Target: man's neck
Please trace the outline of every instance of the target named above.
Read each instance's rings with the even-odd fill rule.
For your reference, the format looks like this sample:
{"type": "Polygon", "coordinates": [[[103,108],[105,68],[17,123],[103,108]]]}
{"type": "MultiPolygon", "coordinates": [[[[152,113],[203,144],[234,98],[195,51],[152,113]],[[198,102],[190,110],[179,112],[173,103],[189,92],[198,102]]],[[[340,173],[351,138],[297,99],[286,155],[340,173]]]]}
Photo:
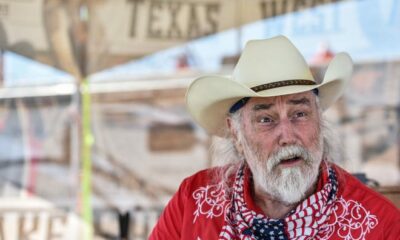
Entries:
{"type": "MultiPolygon", "coordinates": [[[[269,194],[263,191],[258,188],[253,183],[253,186],[252,193],[255,204],[262,210],[265,215],[271,218],[275,219],[279,219],[283,218],[291,211],[297,207],[298,203],[289,204],[280,200],[276,199],[269,194]]],[[[315,192],[316,187],[315,183],[306,193],[306,197],[310,196],[313,192],[315,192]]]]}

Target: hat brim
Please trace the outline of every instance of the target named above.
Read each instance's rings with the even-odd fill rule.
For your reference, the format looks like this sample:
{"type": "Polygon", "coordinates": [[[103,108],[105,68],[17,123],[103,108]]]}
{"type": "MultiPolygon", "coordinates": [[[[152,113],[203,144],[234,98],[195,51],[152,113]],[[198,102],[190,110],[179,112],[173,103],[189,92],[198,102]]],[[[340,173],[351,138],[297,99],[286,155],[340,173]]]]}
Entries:
{"type": "Polygon", "coordinates": [[[317,88],[319,89],[320,106],[324,110],[333,104],[342,94],[352,73],[352,61],[349,55],[345,53],[339,53],[331,61],[327,69],[323,80],[321,84],[313,85],[293,85],[270,89],[258,92],[253,91],[249,87],[235,81],[228,77],[216,76],[205,76],[195,79],[190,86],[186,95],[186,103],[188,110],[196,122],[206,130],[210,134],[214,134],[219,136],[223,136],[227,114],[230,107],[241,98],[248,97],[270,97],[293,94],[308,91],[317,88]]]}

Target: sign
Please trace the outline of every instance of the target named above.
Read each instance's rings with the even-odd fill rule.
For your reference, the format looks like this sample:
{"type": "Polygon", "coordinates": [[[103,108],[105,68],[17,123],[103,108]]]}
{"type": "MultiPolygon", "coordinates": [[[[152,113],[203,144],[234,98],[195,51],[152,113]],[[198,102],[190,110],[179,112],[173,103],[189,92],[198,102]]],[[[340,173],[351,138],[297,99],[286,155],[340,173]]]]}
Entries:
{"type": "Polygon", "coordinates": [[[190,40],[213,34],[259,20],[314,7],[323,4],[338,2],[343,0],[233,0],[100,0],[88,2],[88,17],[82,18],[85,7],[78,4],[68,4],[62,1],[25,0],[20,1],[0,0],[0,48],[12,51],[66,71],[77,78],[133,59],[142,57],[158,51],[178,45],[190,40]]]}
{"type": "Polygon", "coordinates": [[[149,150],[153,152],[164,152],[189,151],[196,143],[196,139],[193,127],[191,123],[187,122],[187,123],[174,124],[156,123],[150,126],[149,131],[149,137],[148,141],[149,145],[149,150]]]}
{"type": "Polygon", "coordinates": [[[310,8],[323,4],[338,2],[342,0],[316,0],[312,1],[286,0],[169,0],[109,0],[107,1],[98,1],[91,6],[90,29],[94,29],[89,35],[90,58],[92,63],[90,72],[94,72],[125,61],[142,57],[161,50],[182,44],[190,40],[210,35],[262,19],[275,17],[279,15],[310,8]]]}
{"type": "Polygon", "coordinates": [[[84,225],[75,214],[56,208],[49,203],[43,200],[35,198],[2,198],[0,201],[0,240],[6,240],[23,239],[40,240],[44,239],[49,240],[80,239],[82,234],[81,231],[84,225]]]}

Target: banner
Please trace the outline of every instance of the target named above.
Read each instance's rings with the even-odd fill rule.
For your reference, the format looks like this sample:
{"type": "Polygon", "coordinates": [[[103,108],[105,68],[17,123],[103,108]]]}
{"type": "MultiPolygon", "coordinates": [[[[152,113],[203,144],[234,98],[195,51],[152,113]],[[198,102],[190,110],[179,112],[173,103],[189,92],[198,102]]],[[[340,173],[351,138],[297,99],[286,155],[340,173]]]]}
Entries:
{"type": "Polygon", "coordinates": [[[0,239],[4,240],[23,239],[42,239],[55,240],[80,239],[80,232],[84,227],[83,222],[79,219],[77,215],[55,207],[50,203],[42,199],[34,197],[30,197],[28,198],[2,198],[0,201],[0,239]]]}
{"type": "Polygon", "coordinates": [[[272,18],[276,16],[309,8],[324,4],[337,2],[341,0],[322,0],[308,1],[286,0],[171,0],[108,0],[106,1],[96,1],[90,8],[89,39],[88,46],[90,50],[90,72],[95,72],[126,61],[142,57],[158,51],[184,43],[188,41],[223,31],[266,18],[272,18]]]}
{"type": "Polygon", "coordinates": [[[174,46],[178,45],[191,40],[216,33],[262,19],[275,17],[284,14],[335,2],[341,0],[319,0],[309,1],[287,0],[162,0],[92,0],[86,5],[76,0],[67,1],[57,0],[26,0],[22,1],[0,0],[0,49],[12,51],[63,70],[80,79],[86,75],[174,46]]]}
{"type": "Polygon", "coordinates": [[[9,0],[0,0],[0,49],[14,52],[43,63],[50,65],[67,72],[78,78],[80,77],[80,71],[78,68],[78,62],[74,55],[73,41],[71,39],[76,38],[70,36],[72,17],[68,14],[68,10],[66,1],[30,0],[17,1],[9,0]]]}

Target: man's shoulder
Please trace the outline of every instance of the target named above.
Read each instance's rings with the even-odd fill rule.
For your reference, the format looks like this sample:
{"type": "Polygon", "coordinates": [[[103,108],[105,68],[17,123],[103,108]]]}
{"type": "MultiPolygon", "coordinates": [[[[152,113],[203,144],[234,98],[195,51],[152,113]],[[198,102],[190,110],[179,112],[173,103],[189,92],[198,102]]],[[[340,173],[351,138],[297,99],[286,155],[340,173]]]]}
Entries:
{"type": "Polygon", "coordinates": [[[202,169],[187,177],[186,179],[188,180],[201,179],[215,175],[220,171],[221,167],[212,167],[208,168],[202,169]]]}
{"type": "Polygon", "coordinates": [[[233,177],[237,169],[237,165],[225,165],[223,166],[218,166],[205,169],[199,171],[188,177],[184,179],[181,185],[187,195],[194,193],[192,192],[205,191],[225,191],[226,187],[231,187],[233,177]]]}
{"type": "Polygon", "coordinates": [[[379,211],[385,210],[386,211],[399,212],[399,211],[394,204],[381,194],[377,192],[373,189],[367,186],[355,177],[345,170],[337,166],[335,166],[336,171],[339,179],[339,194],[342,199],[353,202],[372,210],[375,209],[379,209],[379,211]]]}
{"type": "Polygon", "coordinates": [[[224,173],[227,167],[228,166],[215,166],[217,167],[212,167],[200,170],[192,175],[186,178],[185,178],[184,182],[185,182],[196,185],[213,184],[221,182],[224,173]]]}

